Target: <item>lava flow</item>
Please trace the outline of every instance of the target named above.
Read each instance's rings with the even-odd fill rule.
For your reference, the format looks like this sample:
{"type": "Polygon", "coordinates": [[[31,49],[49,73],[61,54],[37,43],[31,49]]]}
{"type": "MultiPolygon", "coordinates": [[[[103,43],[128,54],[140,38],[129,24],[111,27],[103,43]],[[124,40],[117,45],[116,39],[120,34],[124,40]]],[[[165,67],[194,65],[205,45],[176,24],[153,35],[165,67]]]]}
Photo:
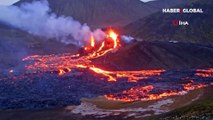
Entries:
{"type": "Polygon", "coordinates": [[[178,90],[173,90],[161,92],[156,94],[150,93],[150,92],[154,90],[155,87],[151,85],[143,87],[136,88],[132,88],[129,90],[124,91],[120,93],[105,95],[105,98],[109,100],[113,100],[125,102],[141,101],[156,100],[161,99],[165,97],[173,96],[178,95],[183,95],[188,93],[188,91],[189,91],[201,88],[207,87],[209,85],[203,84],[196,84],[188,83],[181,86],[183,86],[183,90],[177,91],[178,90]]]}
{"type": "Polygon", "coordinates": [[[213,77],[213,68],[212,68],[205,70],[199,69],[197,70],[195,75],[202,77],[213,77]]]}
{"type": "Polygon", "coordinates": [[[38,55],[30,56],[26,58],[22,59],[25,61],[32,61],[35,63],[33,64],[28,65],[25,67],[29,70],[36,71],[58,71],[58,75],[61,76],[72,71],[72,69],[87,69],[92,71],[107,78],[108,81],[117,81],[118,78],[128,78],[129,83],[130,82],[136,82],[139,80],[145,79],[151,76],[157,76],[161,74],[165,70],[151,70],[131,71],[110,71],[104,70],[92,64],[92,59],[101,57],[113,51],[115,51],[120,47],[121,47],[120,41],[118,37],[118,34],[116,33],[111,29],[106,32],[107,33],[106,38],[101,44],[95,43],[95,39],[93,35],[91,35],[90,43],[88,46],[84,47],[84,55],[76,54],[77,55],[72,55],[68,53],[60,55],[38,55]]]}
{"type": "MultiPolygon", "coordinates": [[[[93,59],[98,58],[110,53],[110,52],[114,52],[118,50],[122,46],[118,35],[112,29],[105,33],[107,34],[105,40],[98,44],[92,34],[89,44],[83,48],[83,52],[79,54],[73,55],[69,53],[62,54],[58,55],[36,55],[27,57],[22,60],[26,61],[33,62],[33,64],[28,64],[26,67],[29,72],[35,73],[36,71],[43,72],[48,72],[55,73],[55,71],[58,71],[58,75],[61,76],[74,72],[77,69],[83,70],[88,70],[96,74],[108,81],[115,82],[123,78],[127,79],[127,82],[132,82],[131,84],[135,83],[148,78],[152,77],[157,76],[161,79],[161,73],[165,72],[165,70],[150,70],[128,71],[109,71],[102,69],[99,67],[94,65],[92,61],[93,59]]],[[[128,90],[125,90],[122,92],[105,95],[105,98],[112,100],[116,100],[123,101],[127,102],[140,100],[141,101],[151,100],[155,100],[170,96],[181,95],[185,94],[189,91],[201,88],[206,87],[210,84],[202,83],[204,84],[193,83],[181,84],[182,89],[174,89],[170,88],[164,91],[160,88],[156,88],[155,86],[151,85],[143,87],[134,87],[128,90]],[[158,93],[152,93],[157,89],[162,90],[158,93]]],[[[195,76],[204,77],[208,78],[213,76],[212,73],[212,68],[207,70],[199,70],[195,71],[195,76]]]]}

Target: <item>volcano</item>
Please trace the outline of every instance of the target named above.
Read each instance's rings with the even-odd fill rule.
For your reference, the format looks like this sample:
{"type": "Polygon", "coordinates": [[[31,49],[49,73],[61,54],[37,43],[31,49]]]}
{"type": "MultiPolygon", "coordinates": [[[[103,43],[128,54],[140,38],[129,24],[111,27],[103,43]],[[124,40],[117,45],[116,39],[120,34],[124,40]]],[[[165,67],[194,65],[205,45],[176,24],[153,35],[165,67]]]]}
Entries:
{"type": "MultiPolygon", "coordinates": [[[[155,24],[159,22],[161,17],[153,15],[145,16],[159,10],[158,3],[164,7],[176,5],[179,2],[171,2],[164,0],[165,4],[160,4],[159,1],[144,3],[137,0],[114,0],[110,1],[102,0],[77,0],[63,1],[49,0],[50,7],[58,14],[54,14],[43,12],[46,15],[40,18],[51,18],[49,19],[41,19],[49,24],[47,31],[53,30],[54,35],[58,33],[68,33],[68,37],[78,40],[76,36],[81,36],[86,31],[87,35],[79,38],[84,40],[84,44],[71,44],[63,43],[63,39],[57,42],[54,38],[45,39],[45,35],[39,37],[32,33],[27,24],[18,28],[1,23],[0,54],[0,119],[57,119],[63,119],[104,120],[125,119],[130,120],[151,118],[157,116],[202,100],[208,100],[212,101],[213,96],[211,92],[213,84],[213,48],[211,44],[206,45],[190,42],[182,42],[175,40],[170,40],[164,39],[158,34],[168,32],[170,29],[160,29],[156,28],[161,33],[155,32],[157,40],[149,39],[146,40],[143,36],[155,37],[155,34],[147,34],[140,31],[143,27],[147,30],[150,24],[155,24]],[[87,23],[93,27],[91,28],[104,27],[98,31],[102,33],[101,39],[94,34],[95,32],[89,30],[89,26],[83,27],[78,21],[74,21],[69,17],[64,17],[71,15],[83,23],[87,23]],[[62,32],[63,28],[74,26],[76,24],[59,24],[57,19],[67,22],[76,23],[80,29],[77,33],[75,29],[71,29],[73,34],[69,34],[69,28],[62,32]],[[134,22],[125,29],[116,29],[110,25],[121,26],[138,19],[138,27],[134,22]],[[146,20],[147,24],[140,24],[141,19],[146,20]],[[133,37],[122,34],[127,29],[127,34],[133,35],[133,37]],[[13,59],[19,59],[14,64],[13,59]],[[139,11],[140,10],[148,11],[148,13],[139,11]],[[29,33],[22,31],[27,29],[29,33]],[[58,18],[57,15],[64,15],[58,18]],[[139,19],[141,16],[146,18],[139,19]],[[152,18],[155,18],[153,23],[152,18]],[[57,24],[55,28],[54,23],[57,24]]],[[[205,105],[209,109],[200,108],[204,115],[200,116],[193,112],[198,118],[203,118],[207,115],[211,120],[212,102],[205,105]]],[[[25,10],[31,6],[29,5],[19,10],[16,6],[12,8],[22,13],[23,17],[29,18],[29,14],[32,9],[25,10]]],[[[27,2],[32,0],[23,0],[15,4],[19,6],[23,1],[27,2]]],[[[42,29],[33,29],[34,31],[43,33],[42,29]]],[[[37,3],[32,7],[42,6],[42,4],[37,3]]],[[[49,9],[45,2],[44,8],[49,9]]],[[[191,4],[198,4],[196,1],[191,4]]],[[[37,28],[37,24],[32,28],[37,28]]],[[[6,19],[3,21],[7,23],[6,19]]]]}

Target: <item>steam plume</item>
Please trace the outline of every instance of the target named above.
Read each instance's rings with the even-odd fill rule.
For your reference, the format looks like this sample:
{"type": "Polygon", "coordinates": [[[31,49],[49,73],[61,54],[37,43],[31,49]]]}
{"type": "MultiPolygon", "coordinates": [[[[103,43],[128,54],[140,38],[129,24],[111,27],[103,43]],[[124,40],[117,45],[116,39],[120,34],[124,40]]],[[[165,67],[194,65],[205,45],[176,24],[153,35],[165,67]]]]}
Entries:
{"type": "Polygon", "coordinates": [[[134,38],[130,36],[122,35],[121,38],[121,40],[125,42],[125,43],[129,43],[133,41],[134,39],[134,38]]]}
{"type": "Polygon", "coordinates": [[[45,0],[41,1],[35,1],[31,3],[25,3],[19,6],[20,7],[14,6],[1,6],[0,9],[0,21],[20,29],[26,31],[31,34],[49,39],[55,39],[61,42],[68,44],[73,43],[71,44],[81,45],[81,46],[85,44],[88,40],[91,34],[93,34],[97,41],[98,40],[102,40],[105,36],[104,32],[99,29],[98,29],[93,32],[90,29],[86,24],[83,24],[83,25],[79,22],[73,19],[72,17],[59,16],[55,15],[57,14],[51,13],[48,2],[45,0]]]}

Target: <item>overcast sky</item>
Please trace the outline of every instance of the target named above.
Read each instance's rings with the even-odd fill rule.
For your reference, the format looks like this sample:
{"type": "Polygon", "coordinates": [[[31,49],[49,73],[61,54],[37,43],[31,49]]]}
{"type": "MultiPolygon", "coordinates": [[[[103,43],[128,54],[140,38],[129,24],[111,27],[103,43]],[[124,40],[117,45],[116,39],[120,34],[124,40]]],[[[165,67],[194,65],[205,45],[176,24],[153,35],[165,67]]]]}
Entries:
{"type": "MultiPolygon", "coordinates": [[[[20,0],[0,0],[0,5],[10,5],[20,0]]],[[[140,0],[145,2],[149,1],[153,1],[151,0],[140,0]]]]}

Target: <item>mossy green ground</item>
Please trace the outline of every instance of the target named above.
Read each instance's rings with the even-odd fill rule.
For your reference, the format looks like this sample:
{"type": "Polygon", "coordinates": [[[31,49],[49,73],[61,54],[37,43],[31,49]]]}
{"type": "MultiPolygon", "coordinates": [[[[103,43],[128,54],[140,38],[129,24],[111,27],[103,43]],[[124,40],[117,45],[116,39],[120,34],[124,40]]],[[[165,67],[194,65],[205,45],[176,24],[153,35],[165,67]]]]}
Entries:
{"type": "Polygon", "coordinates": [[[211,100],[207,100],[201,101],[194,103],[193,103],[189,105],[175,110],[165,114],[151,118],[151,120],[156,120],[160,119],[165,120],[190,120],[211,119],[213,118],[213,99],[211,100]]]}

